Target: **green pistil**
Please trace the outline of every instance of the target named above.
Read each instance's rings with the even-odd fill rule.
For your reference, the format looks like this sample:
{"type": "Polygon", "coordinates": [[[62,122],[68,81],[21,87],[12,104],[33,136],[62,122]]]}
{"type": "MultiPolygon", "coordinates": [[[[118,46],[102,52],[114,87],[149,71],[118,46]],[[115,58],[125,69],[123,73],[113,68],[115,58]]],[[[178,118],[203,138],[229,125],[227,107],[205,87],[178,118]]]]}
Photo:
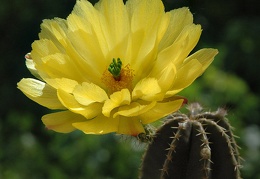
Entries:
{"type": "Polygon", "coordinates": [[[115,58],[113,58],[113,62],[109,65],[108,70],[113,76],[115,80],[119,80],[120,79],[120,75],[122,64],[122,60],[121,62],[120,58],[117,58],[117,62],[115,58]]]}

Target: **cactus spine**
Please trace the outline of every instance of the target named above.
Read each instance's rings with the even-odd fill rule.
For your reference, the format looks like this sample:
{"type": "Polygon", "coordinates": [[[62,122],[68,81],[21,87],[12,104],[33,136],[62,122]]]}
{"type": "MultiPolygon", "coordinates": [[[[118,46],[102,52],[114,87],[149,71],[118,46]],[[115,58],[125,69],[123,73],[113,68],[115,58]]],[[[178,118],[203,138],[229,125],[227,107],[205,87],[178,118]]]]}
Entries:
{"type": "Polygon", "coordinates": [[[140,176],[141,179],[240,179],[240,158],[237,145],[234,139],[231,128],[226,118],[226,111],[223,109],[219,109],[215,112],[202,112],[202,108],[198,103],[194,103],[188,106],[189,112],[190,112],[188,116],[184,114],[175,113],[167,117],[164,125],[156,131],[156,133],[153,139],[149,145],[143,160],[140,176]]]}

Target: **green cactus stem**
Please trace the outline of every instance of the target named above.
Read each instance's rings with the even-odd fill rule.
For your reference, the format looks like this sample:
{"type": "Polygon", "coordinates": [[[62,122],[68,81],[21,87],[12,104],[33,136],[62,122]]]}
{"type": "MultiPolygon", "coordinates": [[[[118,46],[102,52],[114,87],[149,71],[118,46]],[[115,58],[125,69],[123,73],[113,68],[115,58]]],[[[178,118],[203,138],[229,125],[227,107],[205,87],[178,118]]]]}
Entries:
{"type": "Polygon", "coordinates": [[[167,117],[165,123],[157,130],[155,135],[149,145],[143,160],[142,167],[140,173],[140,179],[240,179],[240,158],[237,145],[234,138],[231,127],[226,117],[226,111],[223,109],[219,109],[214,112],[202,112],[202,108],[198,103],[194,103],[188,106],[189,113],[188,115],[177,113],[175,113],[167,117]]]}

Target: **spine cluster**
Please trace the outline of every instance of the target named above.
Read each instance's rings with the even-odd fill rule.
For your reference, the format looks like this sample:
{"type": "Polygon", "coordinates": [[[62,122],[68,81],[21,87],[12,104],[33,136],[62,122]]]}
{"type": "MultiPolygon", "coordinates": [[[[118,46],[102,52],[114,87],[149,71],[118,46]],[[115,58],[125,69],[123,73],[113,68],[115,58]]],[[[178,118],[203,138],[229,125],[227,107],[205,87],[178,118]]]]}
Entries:
{"type": "Polygon", "coordinates": [[[202,112],[201,106],[197,103],[193,103],[188,108],[190,112],[188,115],[177,113],[170,115],[160,129],[158,129],[152,141],[149,145],[143,160],[140,177],[142,179],[221,179],[240,179],[240,158],[237,145],[234,138],[231,127],[226,117],[226,111],[223,109],[219,109],[214,112],[202,112]]]}

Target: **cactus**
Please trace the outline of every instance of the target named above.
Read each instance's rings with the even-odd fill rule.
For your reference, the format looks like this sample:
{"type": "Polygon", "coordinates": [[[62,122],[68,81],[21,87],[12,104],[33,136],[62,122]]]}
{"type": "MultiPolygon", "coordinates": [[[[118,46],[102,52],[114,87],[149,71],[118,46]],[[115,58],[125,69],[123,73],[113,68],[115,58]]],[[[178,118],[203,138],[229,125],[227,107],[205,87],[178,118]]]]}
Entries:
{"type": "Polygon", "coordinates": [[[240,179],[240,158],[237,145],[232,132],[232,128],[225,117],[227,111],[221,108],[214,112],[202,112],[202,107],[197,103],[193,103],[188,106],[189,114],[188,116],[180,113],[174,113],[167,117],[162,127],[157,130],[148,147],[145,155],[143,159],[142,167],[140,173],[140,179],[240,179]]]}

